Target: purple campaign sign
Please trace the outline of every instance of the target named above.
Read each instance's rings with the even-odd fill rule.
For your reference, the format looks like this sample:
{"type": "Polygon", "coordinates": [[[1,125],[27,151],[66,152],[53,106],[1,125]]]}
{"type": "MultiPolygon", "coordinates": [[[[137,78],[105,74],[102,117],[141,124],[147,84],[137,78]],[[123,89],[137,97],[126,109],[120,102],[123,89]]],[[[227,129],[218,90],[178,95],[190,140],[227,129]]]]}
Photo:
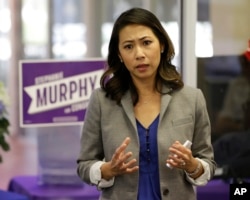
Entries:
{"type": "Polygon", "coordinates": [[[90,95],[94,89],[100,87],[100,79],[106,64],[105,60],[100,60],[66,61],[21,61],[19,73],[20,79],[20,127],[41,126],[51,126],[66,125],[81,124],[84,120],[84,118],[90,95]]]}

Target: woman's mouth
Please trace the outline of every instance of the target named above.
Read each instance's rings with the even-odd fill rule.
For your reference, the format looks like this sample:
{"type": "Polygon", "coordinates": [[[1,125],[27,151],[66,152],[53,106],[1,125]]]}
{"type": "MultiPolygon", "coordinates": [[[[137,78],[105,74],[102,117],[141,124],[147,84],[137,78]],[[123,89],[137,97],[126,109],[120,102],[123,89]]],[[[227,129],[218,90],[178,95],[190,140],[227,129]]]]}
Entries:
{"type": "Polygon", "coordinates": [[[148,65],[146,64],[141,64],[136,67],[138,70],[139,71],[141,72],[145,71],[148,67],[148,65]]]}

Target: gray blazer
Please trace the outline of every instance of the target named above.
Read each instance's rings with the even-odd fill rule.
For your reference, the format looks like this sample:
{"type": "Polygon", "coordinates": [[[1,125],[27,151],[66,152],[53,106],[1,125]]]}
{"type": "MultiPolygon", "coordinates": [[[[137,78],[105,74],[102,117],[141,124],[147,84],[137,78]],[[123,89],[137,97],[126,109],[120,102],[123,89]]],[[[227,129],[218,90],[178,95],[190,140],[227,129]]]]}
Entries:
{"type": "MultiPolygon", "coordinates": [[[[176,139],[183,144],[187,139],[193,142],[191,149],[194,157],[197,157],[209,163],[211,176],[215,170],[215,163],[213,159],[213,151],[211,143],[211,136],[210,123],[203,94],[199,89],[188,87],[186,86],[180,90],[174,91],[170,94],[162,95],[161,100],[161,107],[157,139],[158,143],[159,165],[160,184],[162,200],[192,200],[196,199],[192,184],[186,180],[184,171],[179,169],[169,169],[166,165],[166,160],[169,153],[168,149],[176,139]]],[[[83,127],[81,142],[81,149],[78,161],[78,173],[82,180],[91,185],[89,175],[90,167],[96,162],[104,159],[110,161],[115,150],[127,136],[131,138],[131,143],[128,145],[127,150],[133,152],[133,157],[139,161],[139,140],[136,125],[136,121],[133,110],[132,100],[129,91],[124,95],[121,101],[121,106],[117,105],[116,102],[105,97],[105,92],[101,89],[95,89],[91,96],[83,127]]],[[[102,190],[101,200],[136,200],[137,197],[139,172],[131,174],[127,174],[115,177],[115,181],[113,186],[102,190]]],[[[168,91],[167,86],[162,89],[168,91]]]]}

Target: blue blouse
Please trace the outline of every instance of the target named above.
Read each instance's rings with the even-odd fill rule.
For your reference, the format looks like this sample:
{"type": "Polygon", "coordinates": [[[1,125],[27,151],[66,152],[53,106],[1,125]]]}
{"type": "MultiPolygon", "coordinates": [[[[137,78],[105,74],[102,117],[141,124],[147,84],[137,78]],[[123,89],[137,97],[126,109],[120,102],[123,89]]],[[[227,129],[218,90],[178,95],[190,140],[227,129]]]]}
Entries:
{"type": "Polygon", "coordinates": [[[159,115],[147,129],[142,126],[138,120],[136,121],[137,123],[137,128],[139,136],[140,144],[139,170],[139,188],[137,200],[161,200],[159,176],[158,163],[157,138],[157,129],[159,121],[159,115]]]}

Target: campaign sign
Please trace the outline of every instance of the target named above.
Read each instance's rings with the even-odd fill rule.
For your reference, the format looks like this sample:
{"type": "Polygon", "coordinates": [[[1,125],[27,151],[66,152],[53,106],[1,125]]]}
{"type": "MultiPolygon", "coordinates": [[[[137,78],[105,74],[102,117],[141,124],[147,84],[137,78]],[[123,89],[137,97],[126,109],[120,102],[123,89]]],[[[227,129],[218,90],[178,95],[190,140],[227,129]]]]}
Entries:
{"type": "Polygon", "coordinates": [[[97,59],[93,60],[71,61],[58,61],[54,60],[42,61],[20,61],[19,79],[20,79],[20,127],[41,126],[50,126],[67,125],[82,124],[90,96],[94,89],[100,87],[100,79],[105,67],[105,61],[101,59],[97,59]]]}

